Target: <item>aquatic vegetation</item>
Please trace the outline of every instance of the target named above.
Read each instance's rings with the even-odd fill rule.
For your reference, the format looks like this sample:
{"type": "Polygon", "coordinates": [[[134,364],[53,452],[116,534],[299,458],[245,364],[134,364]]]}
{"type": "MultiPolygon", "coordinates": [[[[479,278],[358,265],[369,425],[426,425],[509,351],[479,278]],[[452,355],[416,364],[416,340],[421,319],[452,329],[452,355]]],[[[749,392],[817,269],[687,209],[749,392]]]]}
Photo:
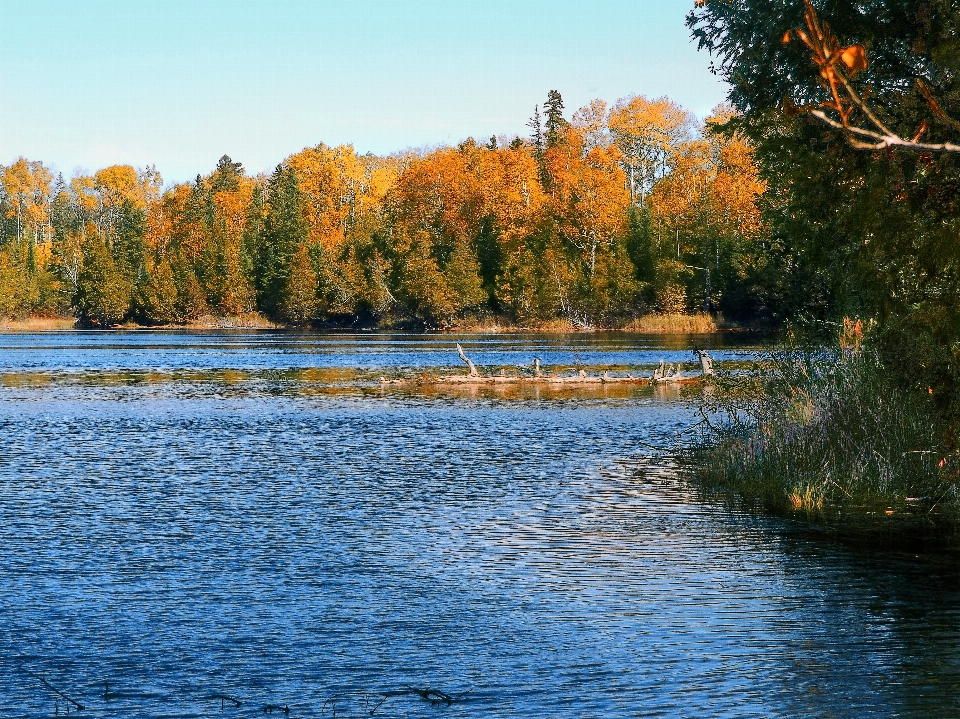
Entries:
{"type": "Polygon", "coordinates": [[[718,328],[719,319],[705,313],[691,315],[681,314],[650,314],[632,321],[623,328],[627,331],[650,333],[698,334],[715,332],[718,328]]]}
{"type": "Polygon", "coordinates": [[[957,484],[960,458],[931,396],[905,389],[885,367],[878,353],[869,347],[861,347],[856,326],[849,325],[839,349],[802,350],[790,348],[767,353],[750,373],[719,378],[717,391],[704,408],[704,432],[688,454],[692,476],[703,486],[738,498],[748,504],[786,513],[804,513],[813,518],[849,520],[852,516],[890,518],[900,524],[939,530],[955,525],[960,514],[957,484]]]}

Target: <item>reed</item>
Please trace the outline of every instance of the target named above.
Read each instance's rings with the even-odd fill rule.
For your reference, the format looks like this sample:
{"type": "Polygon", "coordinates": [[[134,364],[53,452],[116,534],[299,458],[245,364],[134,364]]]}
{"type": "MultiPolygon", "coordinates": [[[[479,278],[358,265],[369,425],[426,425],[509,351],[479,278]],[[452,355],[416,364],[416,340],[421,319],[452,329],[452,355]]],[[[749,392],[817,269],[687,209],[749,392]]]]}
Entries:
{"type": "Polygon", "coordinates": [[[876,352],[860,347],[834,350],[799,351],[791,349],[768,353],[752,372],[740,377],[719,378],[713,399],[704,408],[704,432],[686,455],[689,472],[700,486],[767,510],[858,527],[896,526],[902,532],[930,532],[955,538],[960,514],[957,482],[960,477],[960,457],[952,447],[951,434],[929,396],[905,389],[886,370],[876,352]]]}
{"type": "Polygon", "coordinates": [[[718,323],[710,314],[701,313],[692,315],[680,314],[650,314],[633,320],[623,328],[625,331],[656,334],[704,334],[718,331],[718,323]]]}
{"type": "Polygon", "coordinates": [[[76,321],[75,317],[45,316],[29,316],[22,318],[14,318],[0,317],[0,331],[17,333],[22,332],[55,331],[74,329],[76,321]]]}

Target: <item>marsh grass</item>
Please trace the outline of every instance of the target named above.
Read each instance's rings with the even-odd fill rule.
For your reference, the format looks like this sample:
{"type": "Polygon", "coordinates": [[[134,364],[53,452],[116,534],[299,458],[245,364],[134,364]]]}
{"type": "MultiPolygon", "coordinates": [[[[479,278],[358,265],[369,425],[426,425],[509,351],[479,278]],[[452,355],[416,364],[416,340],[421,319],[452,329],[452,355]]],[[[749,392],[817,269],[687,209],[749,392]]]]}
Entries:
{"type": "Polygon", "coordinates": [[[76,322],[75,317],[49,316],[26,316],[28,317],[16,318],[0,317],[0,332],[23,333],[28,333],[44,331],[56,331],[71,330],[75,328],[76,322]]]}
{"type": "Polygon", "coordinates": [[[649,314],[632,321],[624,327],[625,331],[656,334],[703,334],[715,332],[719,329],[717,322],[710,314],[696,314],[692,315],[680,314],[649,314]]]}
{"type": "Polygon", "coordinates": [[[919,532],[955,537],[960,513],[957,484],[960,462],[956,451],[948,450],[950,430],[938,416],[930,396],[902,389],[885,369],[876,352],[859,347],[834,350],[800,350],[793,348],[767,353],[751,371],[736,377],[719,378],[712,398],[704,408],[704,432],[687,455],[689,472],[701,487],[748,505],[860,531],[906,535],[919,532]]]}

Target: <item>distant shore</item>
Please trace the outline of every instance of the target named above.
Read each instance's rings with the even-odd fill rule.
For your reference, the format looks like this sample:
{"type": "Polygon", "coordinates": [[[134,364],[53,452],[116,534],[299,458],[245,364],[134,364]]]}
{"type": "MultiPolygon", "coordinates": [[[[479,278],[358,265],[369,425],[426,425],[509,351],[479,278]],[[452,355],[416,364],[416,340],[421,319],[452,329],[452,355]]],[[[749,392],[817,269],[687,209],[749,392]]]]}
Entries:
{"type": "MultiPolygon", "coordinates": [[[[620,331],[647,334],[705,334],[743,329],[739,326],[705,314],[649,314],[619,326],[599,327],[580,325],[561,319],[529,325],[513,325],[493,319],[457,322],[445,327],[423,328],[427,331],[459,332],[481,334],[515,333],[519,332],[572,333],[600,331],[620,331]]],[[[122,330],[190,330],[229,329],[298,329],[296,327],[274,323],[258,313],[250,313],[240,316],[222,317],[207,315],[188,323],[163,325],[142,325],[130,322],[112,326],[107,329],[122,330]]],[[[23,333],[93,329],[99,328],[79,327],[74,316],[30,316],[19,318],[0,318],[0,333],[23,333]]],[[[351,327],[323,324],[300,327],[300,329],[351,329],[351,327]]],[[[390,324],[362,328],[391,331],[409,329],[390,324]]]]}

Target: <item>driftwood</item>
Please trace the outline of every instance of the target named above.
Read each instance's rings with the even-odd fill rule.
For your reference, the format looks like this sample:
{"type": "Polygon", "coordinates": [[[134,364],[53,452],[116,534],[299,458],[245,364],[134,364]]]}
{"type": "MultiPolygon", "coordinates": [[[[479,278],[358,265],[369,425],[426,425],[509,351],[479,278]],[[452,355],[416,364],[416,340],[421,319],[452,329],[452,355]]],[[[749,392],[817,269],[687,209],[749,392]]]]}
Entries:
{"type": "Polygon", "coordinates": [[[699,349],[695,351],[701,363],[701,373],[703,377],[710,377],[714,375],[713,360],[706,351],[699,349]]]}
{"type": "Polygon", "coordinates": [[[221,702],[221,709],[223,709],[225,705],[225,702],[230,702],[235,709],[241,706],[241,702],[235,698],[227,695],[221,694],[215,694],[209,697],[209,698],[214,700],[219,699],[221,702]]]}
{"type": "Polygon", "coordinates": [[[475,365],[465,354],[460,344],[458,342],[456,346],[458,354],[460,359],[468,365],[470,377],[478,377],[479,373],[475,365]]]}
{"type": "Polygon", "coordinates": [[[616,377],[605,371],[602,375],[588,375],[582,368],[573,376],[552,376],[545,373],[539,358],[533,360],[533,375],[507,375],[502,368],[497,375],[481,375],[474,364],[465,354],[461,346],[456,344],[457,352],[460,359],[467,364],[470,373],[466,375],[438,376],[422,375],[414,379],[395,379],[389,380],[381,376],[380,385],[424,385],[428,384],[457,385],[500,385],[531,384],[551,386],[575,386],[593,384],[635,384],[639,385],[669,383],[689,383],[702,381],[713,376],[713,359],[704,350],[695,350],[702,369],[700,376],[684,376],[679,365],[667,365],[662,359],[651,377],[635,377],[629,374],[625,377],[616,377]]]}
{"type": "Polygon", "coordinates": [[[683,378],[680,366],[671,364],[670,367],[666,366],[665,361],[661,359],[658,367],[651,378],[651,382],[656,383],[689,381],[696,378],[683,378]]]}
{"type": "Polygon", "coordinates": [[[68,712],[71,704],[74,706],[77,711],[83,710],[84,706],[80,703],[55,687],[44,678],[25,669],[23,669],[24,673],[40,682],[42,685],[57,696],[64,699],[67,703],[68,712]]]}
{"type": "Polygon", "coordinates": [[[411,696],[418,696],[423,700],[429,702],[434,705],[445,704],[449,706],[463,698],[464,695],[454,697],[439,690],[428,687],[422,688],[408,686],[400,689],[381,693],[382,699],[368,712],[372,716],[390,697],[411,696]]]}

